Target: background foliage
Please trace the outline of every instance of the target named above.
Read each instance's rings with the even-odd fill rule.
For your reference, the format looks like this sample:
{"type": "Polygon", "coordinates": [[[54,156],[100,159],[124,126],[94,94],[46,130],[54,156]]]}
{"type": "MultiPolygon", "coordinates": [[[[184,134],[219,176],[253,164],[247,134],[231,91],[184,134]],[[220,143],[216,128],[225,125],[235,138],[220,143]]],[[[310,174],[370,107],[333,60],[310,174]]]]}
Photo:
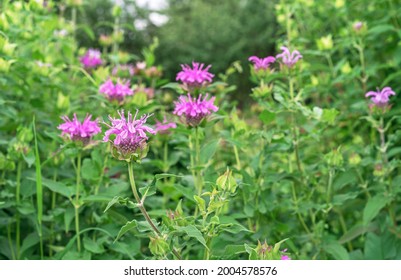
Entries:
{"type": "Polygon", "coordinates": [[[287,239],[280,247],[287,248],[292,259],[401,259],[400,227],[400,116],[401,69],[401,7],[397,0],[351,1],[336,0],[228,1],[168,1],[168,7],[162,11],[170,20],[158,28],[149,18],[151,10],[138,6],[134,1],[125,1],[134,8],[116,12],[108,1],[84,1],[84,5],[73,6],[81,1],[39,1],[3,1],[0,8],[0,259],[134,259],[171,257],[165,247],[177,246],[185,259],[237,259],[266,258],[261,252],[265,239],[269,245],[287,239]],[[163,77],[139,76],[132,77],[132,83],[156,89],[153,99],[142,92],[121,106],[127,110],[154,113],[159,120],[172,110],[180,89],[173,83],[180,64],[199,61],[214,65],[210,70],[217,75],[208,89],[217,99],[219,110],[212,121],[200,129],[201,151],[199,166],[207,193],[196,198],[190,160],[193,152],[187,145],[194,132],[181,125],[169,136],[154,136],[147,159],[134,167],[138,187],[152,188],[145,204],[152,218],[158,221],[166,237],[165,241],[149,241],[151,231],[135,207],[128,207],[131,195],[125,165],[109,156],[107,145],[97,135],[95,146],[84,151],[81,170],[77,169],[77,156],[79,149],[59,136],[60,116],[77,112],[80,120],[88,113],[105,121],[110,113],[114,117],[119,106],[110,103],[98,93],[98,88],[109,76],[114,64],[144,61],[163,70],[163,77]],[[293,73],[295,99],[289,98],[288,73],[278,66],[269,77],[258,77],[246,61],[250,55],[276,55],[283,44],[300,51],[304,57],[293,73]],[[390,85],[397,94],[391,98],[392,109],[383,115],[371,110],[364,93],[390,85]],[[79,57],[89,46],[102,49],[106,64],[92,72],[81,68],[79,57]],[[74,201],[77,170],[82,179],[79,212],[83,249],[78,252],[74,213],[74,201]],[[216,181],[228,168],[232,171],[237,186],[230,195],[220,189],[216,181]],[[98,43],[99,34],[112,34],[117,26],[124,30],[124,39],[105,48],[98,43]],[[385,147],[380,141],[380,118],[385,123],[385,147]],[[141,31],[131,23],[139,18],[148,23],[141,31]],[[212,211],[206,218],[199,213],[208,207],[212,211]],[[353,25],[360,20],[364,27],[357,32],[353,25]],[[171,219],[170,211],[176,211],[178,219],[171,219]],[[301,168],[297,167],[296,150],[299,155],[301,168]],[[215,189],[219,195],[215,201],[211,194],[215,189]],[[175,174],[158,177],[162,173],[175,174]]]}

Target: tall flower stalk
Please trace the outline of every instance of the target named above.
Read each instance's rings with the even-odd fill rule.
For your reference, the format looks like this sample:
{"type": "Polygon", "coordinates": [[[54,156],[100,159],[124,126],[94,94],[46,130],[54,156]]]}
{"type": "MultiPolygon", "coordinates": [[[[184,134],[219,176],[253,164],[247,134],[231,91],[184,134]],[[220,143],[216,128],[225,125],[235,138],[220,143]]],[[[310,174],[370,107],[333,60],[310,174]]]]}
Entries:
{"type": "Polygon", "coordinates": [[[81,173],[82,150],[82,146],[85,146],[89,144],[92,137],[97,134],[101,132],[99,125],[97,120],[93,121],[91,119],[92,116],[88,114],[87,115],[82,123],[78,119],[75,113],[73,118],[71,121],[67,116],[61,117],[65,122],[57,127],[62,131],[62,136],[66,135],[71,140],[77,143],[79,147],[79,151],[77,155],[77,162],[76,164],[73,162],[76,172],[76,180],[75,199],[72,203],[74,207],[75,219],[75,227],[77,243],[77,249],[79,253],[81,250],[80,228],[79,223],[79,210],[81,206],[80,197],[81,173]]]}
{"type": "MultiPolygon", "coordinates": [[[[138,110],[134,116],[128,111],[128,117],[126,118],[123,109],[117,113],[119,113],[120,118],[114,118],[109,115],[109,120],[111,121],[111,125],[105,123],[109,128],[105,133],[103,140],[105,142],[110,142],[113,146],[113,155],[120,160],[123,160],[127,162],[130,185],[134,197],[138,207],[157,238],[162,238],[162,234],[155,223],[151,219],[144,205],[144,196],[141,200],[141,198],[137,190],[133,169],[133,161],[138,163],[146,156],[148,149],[147,139],[149,139],[147,134],[156,134],[156,131],[145,124],[150,115],[143,115],[141,118],[137,119],[138,110]],[[114,141],[110,140],[111,135],[115,136],[114,141]]],[[[177,259],[181,259],[180,255],[173,247],[171,251],[177,259]]]]}

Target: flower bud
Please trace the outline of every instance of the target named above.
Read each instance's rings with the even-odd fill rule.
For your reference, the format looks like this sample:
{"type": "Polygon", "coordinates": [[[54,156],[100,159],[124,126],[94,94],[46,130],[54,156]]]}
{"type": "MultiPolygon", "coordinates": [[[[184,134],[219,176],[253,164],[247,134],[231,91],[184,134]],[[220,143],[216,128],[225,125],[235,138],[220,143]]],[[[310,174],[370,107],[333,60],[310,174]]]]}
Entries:
{"type": "Polygon", "coordinates": [[[165,238],[157,236],[157,237],[154,238],[150,237],[150,239],[149,248],[152,254],[156,256],[165,256],[169,251],[169,245],[165,239],[165,238]]]}
{"type": "Polygon", "coordinates": [[[352,153],[349,159],[349,164],[353,166],[355,166],[359,165],[361,161],[361,156],[360,158],[359,154],[355,153],[352,153]]]}
{"type": "Polygon", "coordinates": [[[226,172],[217,179],[216,182],[217,187],[221,190],[226,191],[233,193],[236,191],[237,184],[235,179],[232,175],[232,171],[227,168],[226,172]]]}

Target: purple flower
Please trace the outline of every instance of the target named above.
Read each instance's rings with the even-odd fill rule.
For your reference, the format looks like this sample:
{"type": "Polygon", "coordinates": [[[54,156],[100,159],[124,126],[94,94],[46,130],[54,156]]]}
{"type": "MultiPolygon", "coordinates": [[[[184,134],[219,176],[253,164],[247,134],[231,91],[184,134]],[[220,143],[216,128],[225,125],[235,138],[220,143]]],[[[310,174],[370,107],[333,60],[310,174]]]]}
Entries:
{"type": "Polygon", "coordinates": [[[283,46],[282,48],[281,46],[282,53],[277,55],[276,58],[281,58],[283,63],[286,65],[288,66],[286,67],[292,68],[298,60],[302,58],[302,56],[298,50],[295,50],[291,53],[288,48],[283,46]]]}
{"type": "Polygon", "coordinates": [[[69,134],[71,140],[77,141],[81,141],[85,144],[87,144],[91,137],[101,132],[101,129],[98,124],[98,120],[91,121],[91,115],[87,114],[82,124],[78,120],[75,113],[72,121],[66,116],[61,117],[64,121],[64,123],[56,127],[62,131],[61,135],[69,134]]]}
{"type": "Polygon", "coordinates": [[[184,116],[187,124],[191,126],[197,126],[204,118],[212,113],[217,111],[219,109],[213,104],[215,97],[210,98],[210,100],[207,100],[208,94],[202,99],[202,95],[201,93],[197,99],[191,97],[189,92],[187,96],[183,96],[183,95],[179,97],[179,101],[175,101],[175,108],[173,114],[180,116],[184,116]]]}
{"type": "Polygon", "coordinates": [[[269,69],[270,64],[274,63],[276,59],[272,56],[269,56],[264,58],[260,58],[256,56],[250,56],[248,60],[254,63],[254,69],[257,70],[265,70],[269,69]]]}
{"type": "Polygon", "coordinates": [[[125,97],[126,96],[133,95],[133,91],[130,87],[130,83],[129,81],[125,81],[125,82],[118,80],[115,85],[110,78],[108,80],[99,87],[99,92],[105,95],[110,100],[115,100],[122,101],[125,97]]]}
{"type": "Polygon", "coordinates": [[[390,87],[386,87],[381,90],[377,89],[377,92],[373,91],[370,91],[365,94],[365,97],[371,97],[371,101],[377,106],[379,107],[383,107],[387,105],[389,101],[389,97],[392,95],[395,95],[395,93],[390,87]]]}
{"type": "Polygon", "coordinates": [[[291,258],[286,255],[282,255],[281,258],[281,260],[291,260],[291,258]]]}
{"type": "Polygon", "coordinates": [[[177,75],[176,78],[177,82],[178,80],[187,85],[192,87],[196,87],[204,85],[205,83],[212,82],[212,78],[215,76],[207,71],[212,66],[210,65],[203,69],[204,65],[197,62],[192,62],[193,69],[188,64],[181,65],[182,69],[177,75]]]}
{"type": "Polygon", "coordinates": [[[163,122],[160,122],[157,120],[156,119],[155,130],[158,134],[168,134],[170,133],[170,129],[176,128],[177,127],[176,123],[172,122],[168,122],[166,118],[167,117],[164,117],[163,122]]]}
{"type": "Polygon", "coordinates": [[[113,118],[109,115],[109,120],[111,121],[111,125],[105,123],[109,128],[105,133],[103,141],[106,142],[110,141],[110,136],[115,134],[115,138],[112,142],[115,147],[122,157],[121,159],[126,159],[131,157],[134,153],[138,154],[142,154],[146,148],[146,142],[148,139],[147,133],[156,134],[155,130],[145,125],[147,120],[150,115],[144,115],[139,119],[137,119],[138,109],[135,114],[134,118],[129,111],[127,120],[124,114],[124,110],[120,110],[122,111],[118,111],[120,118],[113,118]]]}
{"type": "Polygon", "coordinates": [[[99,50],[93,49],[89,49],[85,54],[84,56],[80,57],[80,61],[86,69],[87,68],[94,68],[102,64],[101,54],[99,50]]]}

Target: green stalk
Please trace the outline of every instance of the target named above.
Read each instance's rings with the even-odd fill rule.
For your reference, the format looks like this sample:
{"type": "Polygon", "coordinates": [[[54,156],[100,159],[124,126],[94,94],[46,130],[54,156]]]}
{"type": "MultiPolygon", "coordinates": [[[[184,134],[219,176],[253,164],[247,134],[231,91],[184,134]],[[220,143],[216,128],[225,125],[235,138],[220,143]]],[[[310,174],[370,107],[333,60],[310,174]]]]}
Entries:
{"type": "MultiPolygon", "coordinates": [[[[384,120],[383,117],[380,117],[379,127],[377,129],[379,133],[380,137],[380,150],[385,177],[390,177],[388,173],[389,173],[388,161],[387,152],[387,148],[385,138],[384,120]]],[[[397,227],[397,223],[394,211],[394,206],[392,202],[388,207],[388,211],[391,219],[393,223],[394,227],[397,227]]],[[[388,190],[389,194],[392,194],[392,189],[391,182],[388,182],[388,190]]]]}
{"type": "Polygon", "coordinates": [[[77,158],[76,178],[76,193],[74,206],[75,212],[75,227],[77,239],[77,249],[79,253],[81,250],[80,230],[79,225],[79,210],[80,206],[79,197],[80,193],[81,173],[81,154],[79,151],[77,158]]]}
{"type": "MultiPolygon", "coordinates": [[[[49,256],[51,257],[53,256],[53,252],[52,247],[54,239],[54,227],[55,223],[54,220],[51,224],[50,228],[51,236],[49,243],[49,256]]],[[[51,205],[51,209],[54,210],[56,206],[56,201],[57,199],[56,192],[52,192],[51,205]]],[[[57,169],[55,169],[54,172],[53,177],[53,181],[56,182],[57,180],[57,169]]]]}
{"type": "Polygon", "coordinates": [[[42,260],[44,256],[43,251],[43,243],[42,228],[43,206],[43,188],[42,183],[41,164],[40,160],[38,147],[36,130],[35,123],[35,115],[32,123],[33,127],[35,143],[35,155],[36,177],[36,185],[37,207],[37,212],[38,232],[40,244],[40,254],[42,260]]]}
{"type": "MultiPolygon", "coordinates": [[[[20,197],[21,179],[22,165],[22,161],[19,161],[18,164],[17,169],[16,188],[16,200],[17,208],[21,205],[20,204],[20,197]]],[[[20,215],[18,209],[17,209],[16,216],[16,258],[19,259],[20,255],[19,256],[20,246],[20,215]]]]}
{"type": "Polygon", "coordinates": [[[326,202],[328,205],[331,201],[332,193],[332,186],[333,180],[335,173],[334,169],[332,167],[329,171],[329,176],[328,180],[327,193],[326,202]]]}
{"type": "Polygon", "coordinates": [[[73,36],[75,37],[76,28],[77,12],[75,5],[73,8],[72,6],[71,15],[72,22],[73,28],[73,36]]]}
{"type": "Polygon", "coordinates": [[[16,258],[14,251],[14,247],[12,242],[11,233],[11,223],[9,223],[7,227],[7,235],[10,249],[11,253],[11,256],[14,261],[16,258]]]}
{"type": "Polygon", "coordinates": [[[200,168],[200,153],[199,134],[199,129],[197,126],[195,129],[195,159],[196,169],[195,174],[196,172],[196,178],[198,191],[198,195],[201,196],[203,189],[203,185],[200,168]]]}
{"type": "MultiPolygon", "coordinates": [[[[134,196],[137,203],[137,205],[141,212],[144,217],[153,230],[156,235],[156,236],[160,237],[162,235],[158,228],[156,226],[151,219],[144,205],[142,200],[141,200],[136,187],[134,175],[133,171],[132,162],[128,162],[128,167],[129,179],[132,191],[134,196]]],[[[181,256],[173,247],[172,252],[175,256],[177,259],[181,260],[181,256]]]]}

